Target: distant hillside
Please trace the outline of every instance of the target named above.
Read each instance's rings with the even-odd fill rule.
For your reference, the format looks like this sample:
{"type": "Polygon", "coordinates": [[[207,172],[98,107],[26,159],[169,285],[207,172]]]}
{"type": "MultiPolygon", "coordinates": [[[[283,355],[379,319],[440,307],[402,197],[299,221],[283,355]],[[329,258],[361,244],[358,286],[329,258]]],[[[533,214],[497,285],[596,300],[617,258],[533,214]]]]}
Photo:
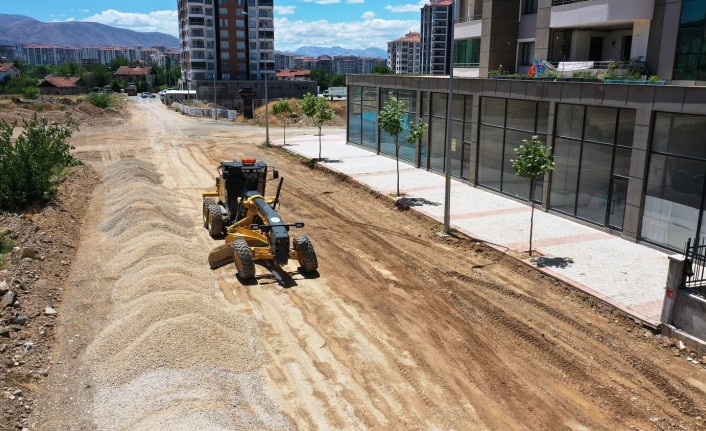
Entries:
{"type": "Polygon", "coordinates": [[[371,58],[387,58],[387,51],[379,48],[355,49],[347,49],[339,46],[329,47],[324,47],[304,46],[291,53],[296,55],[305,56],[318,57],[322,55],[337,56],[347,55],[371,58]]]}
{"type": "Polygon", "coordinates": [[[92,46],[117,46],[126,47],[141,46],[145,47],[154,46],[163,46],[175,48],[179,46],[178,38],[162,33],[156,32],[145,33],[112,27],[103,24],[88,22],[58,22],[44,23],[29,17],[20,15],[0,14],[0,44],[26,44],[55,45],[71,47],[92,46]]]}

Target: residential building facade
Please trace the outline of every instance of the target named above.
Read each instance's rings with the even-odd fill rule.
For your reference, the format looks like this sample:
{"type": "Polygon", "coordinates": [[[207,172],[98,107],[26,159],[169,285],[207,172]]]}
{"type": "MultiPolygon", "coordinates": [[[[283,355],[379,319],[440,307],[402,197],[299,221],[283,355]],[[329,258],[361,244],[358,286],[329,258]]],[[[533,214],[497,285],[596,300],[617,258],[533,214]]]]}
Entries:
{"type": "Polygon", "coordinates": [[[409,32],[404,37],[387,43],[388,58],[387,59],[387,66],[396,74],[421,74],[421,34],[418,32],[409,32]]]}

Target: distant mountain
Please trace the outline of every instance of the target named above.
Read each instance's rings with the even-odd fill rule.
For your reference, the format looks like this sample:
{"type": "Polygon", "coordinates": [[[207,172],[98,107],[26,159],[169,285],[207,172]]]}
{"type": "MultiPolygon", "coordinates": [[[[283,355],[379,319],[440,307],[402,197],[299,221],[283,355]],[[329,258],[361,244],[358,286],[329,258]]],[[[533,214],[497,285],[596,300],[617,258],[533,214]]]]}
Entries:
{"type": "Polygon", "coordinates": [[[323,47],[305,46],[297,49],[293,54],[304,56],[318,57],[322,55],[337,56],[347,55],[372,58],[387,58],[387,51],[379,48],[355,49],[347,49],[339,46],[329,47],[323,47]]]}
{"type": "Polygon", "coordinates": [[[95,46],[115,46],[128,47],[141,46],[145,47],[154,46],[164,46],[174,48],[179,46],[179,39],[164,33],[154,32],[146,33],[112,27],[102,24],[90,22],[57,22],[45,23],[26,16],[6,14],[0,14],[0,44],[23,44],[56,45],[70,47],[95,46]]]}

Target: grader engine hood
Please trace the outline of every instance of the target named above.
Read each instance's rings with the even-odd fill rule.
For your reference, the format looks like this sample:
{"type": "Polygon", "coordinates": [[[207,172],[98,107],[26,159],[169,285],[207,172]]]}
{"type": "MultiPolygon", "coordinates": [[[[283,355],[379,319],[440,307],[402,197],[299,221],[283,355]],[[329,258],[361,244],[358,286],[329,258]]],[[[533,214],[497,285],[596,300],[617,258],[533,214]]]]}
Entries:
{"type": "MultiPolygon", "coordinates": [[[[288,228],[283,225],[283,221],[278,213],[261,197],[255,197],[252,201],[261,217],[269,226],[271,232],[270,237],[270,245],[274,256],[274,260],[279,264],[286,264],[289,258],[289,246],[290,248],[288,228]]],[[[247,193],[248,198],[260,193],[253,191],[247,193]]]]}

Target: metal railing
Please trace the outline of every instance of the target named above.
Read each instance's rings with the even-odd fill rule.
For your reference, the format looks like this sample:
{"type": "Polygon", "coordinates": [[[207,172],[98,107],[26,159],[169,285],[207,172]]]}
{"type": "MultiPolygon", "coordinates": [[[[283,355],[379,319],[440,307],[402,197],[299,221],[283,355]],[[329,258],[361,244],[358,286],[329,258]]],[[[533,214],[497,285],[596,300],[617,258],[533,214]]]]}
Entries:
{"type": "Polygon", "coordinates": [[[706,244],[700,244],[698,239],[694,240],[694,245],[691,244],[691,237],[687,242],[684,253],[685,257],[684,286],[691,289],[706,295],[706,244]]]}
{"type": "Polygon", "coordinates": [[[574,3],[589,1],[590,0],[553,0],[552,5],[553,6],[557,6],[574,3]]]}
{"type": "Polygon", "coordinates": [[[482,18],[482,13],[478,14],[476,14],[472,16],[461,18],[455,20],[455,23],[463,23],[472,21],[481,20],[482,18]]]}
{"type": "Polygon", "coordinates": [[[456,68],[479,68],[479,63],[453,63],[453,67],[456,68]]]}

